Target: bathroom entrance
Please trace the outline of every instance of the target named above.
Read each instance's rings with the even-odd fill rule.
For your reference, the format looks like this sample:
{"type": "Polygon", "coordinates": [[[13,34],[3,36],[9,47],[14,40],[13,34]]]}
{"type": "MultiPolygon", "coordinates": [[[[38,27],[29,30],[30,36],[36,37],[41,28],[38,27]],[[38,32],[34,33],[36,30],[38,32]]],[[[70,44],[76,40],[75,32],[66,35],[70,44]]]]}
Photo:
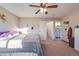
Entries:
{"type": "Polygon", "coordinates": [[[55,39],[60,39],[60,29],[61,31],[60,27],[61,27],[60,21],[55,21],[55,32],[54,30],[55,35],[55,39]]]}

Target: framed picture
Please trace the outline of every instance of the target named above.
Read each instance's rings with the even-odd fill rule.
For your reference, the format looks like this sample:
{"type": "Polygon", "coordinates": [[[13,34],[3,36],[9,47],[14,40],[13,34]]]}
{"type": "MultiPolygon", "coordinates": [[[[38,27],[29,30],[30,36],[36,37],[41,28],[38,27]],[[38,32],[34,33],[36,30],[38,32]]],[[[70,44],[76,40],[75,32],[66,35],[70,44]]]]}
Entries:
{"type": "Polygon", "coordinates": [[[69,21],[64,21],[64,24],[69,24],[69,21]]]}

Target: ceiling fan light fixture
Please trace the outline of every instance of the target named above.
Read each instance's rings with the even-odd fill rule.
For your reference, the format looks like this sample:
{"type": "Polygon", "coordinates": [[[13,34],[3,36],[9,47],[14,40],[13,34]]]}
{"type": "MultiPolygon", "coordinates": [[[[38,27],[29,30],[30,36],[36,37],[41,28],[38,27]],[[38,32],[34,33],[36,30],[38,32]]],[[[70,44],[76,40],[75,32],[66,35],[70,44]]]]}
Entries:
{"type": "Polygon", "coordinates": [[[47,15],[48,14],[48,10],[47,12],[48,8],[57,8],[59,6],[57,5],[49,5],[48,7],[47,3],[40,3],[39,7],[38,5],[29,5],[30,7],[34,7],[41,8],[34,14],[38,14],[39,12],[44,13],[47,15]]]}
{"type": "Polygon", "coordinates": [[[44,12],[48,11],[46,10],[48,9],[44,8],[44,12]]]}
{"type": "Polygon", "coordinates": [[[40,12],[43,13],[44,9],[42,8],[40,8],[40,12]]]}

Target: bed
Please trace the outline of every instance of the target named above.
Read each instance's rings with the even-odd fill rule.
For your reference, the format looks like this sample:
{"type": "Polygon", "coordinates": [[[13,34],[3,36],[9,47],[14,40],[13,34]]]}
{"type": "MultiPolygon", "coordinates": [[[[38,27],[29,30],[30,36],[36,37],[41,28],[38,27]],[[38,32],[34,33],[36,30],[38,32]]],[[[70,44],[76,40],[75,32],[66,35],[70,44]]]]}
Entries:
{"type": "Polygon", "coordinates": [[[41,46],[40,42],[40,38],[38,34],[30,34],[26,35],[24,34],[21,34],[17,35],[11,36],[1,39],[0,40],[0,56],[42,56],[43,55],[41,46]],[[1,47],[1,45],[2,45],[2,46],[1,47]]]}

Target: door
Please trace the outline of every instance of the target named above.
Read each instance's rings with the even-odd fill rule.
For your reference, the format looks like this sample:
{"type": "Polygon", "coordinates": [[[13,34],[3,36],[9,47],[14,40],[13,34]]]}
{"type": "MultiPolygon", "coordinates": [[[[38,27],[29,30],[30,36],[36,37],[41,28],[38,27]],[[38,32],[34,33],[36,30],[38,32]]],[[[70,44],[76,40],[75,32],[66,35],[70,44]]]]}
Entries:
{"type": "Polygon", "coordinates": [[[47,30],[46,21],[40,21],[40,35],[42,40],[46,40],[47,38],[47,30]]]}
{"type": "Polygon", "coordinates": [[[47,21],[47,29],[48,37],[52,38],[53,40],[54,38],[54,28],[53,21],[49,21],[48,23],[47,21]]]}
{"type": "Polygon", "coordinates": [[[54,31],[55,35],[55,39],[60,39],[60,29],[61,31],[60,26],[60,21],[55,21],[55,33],[54,31]]]}

